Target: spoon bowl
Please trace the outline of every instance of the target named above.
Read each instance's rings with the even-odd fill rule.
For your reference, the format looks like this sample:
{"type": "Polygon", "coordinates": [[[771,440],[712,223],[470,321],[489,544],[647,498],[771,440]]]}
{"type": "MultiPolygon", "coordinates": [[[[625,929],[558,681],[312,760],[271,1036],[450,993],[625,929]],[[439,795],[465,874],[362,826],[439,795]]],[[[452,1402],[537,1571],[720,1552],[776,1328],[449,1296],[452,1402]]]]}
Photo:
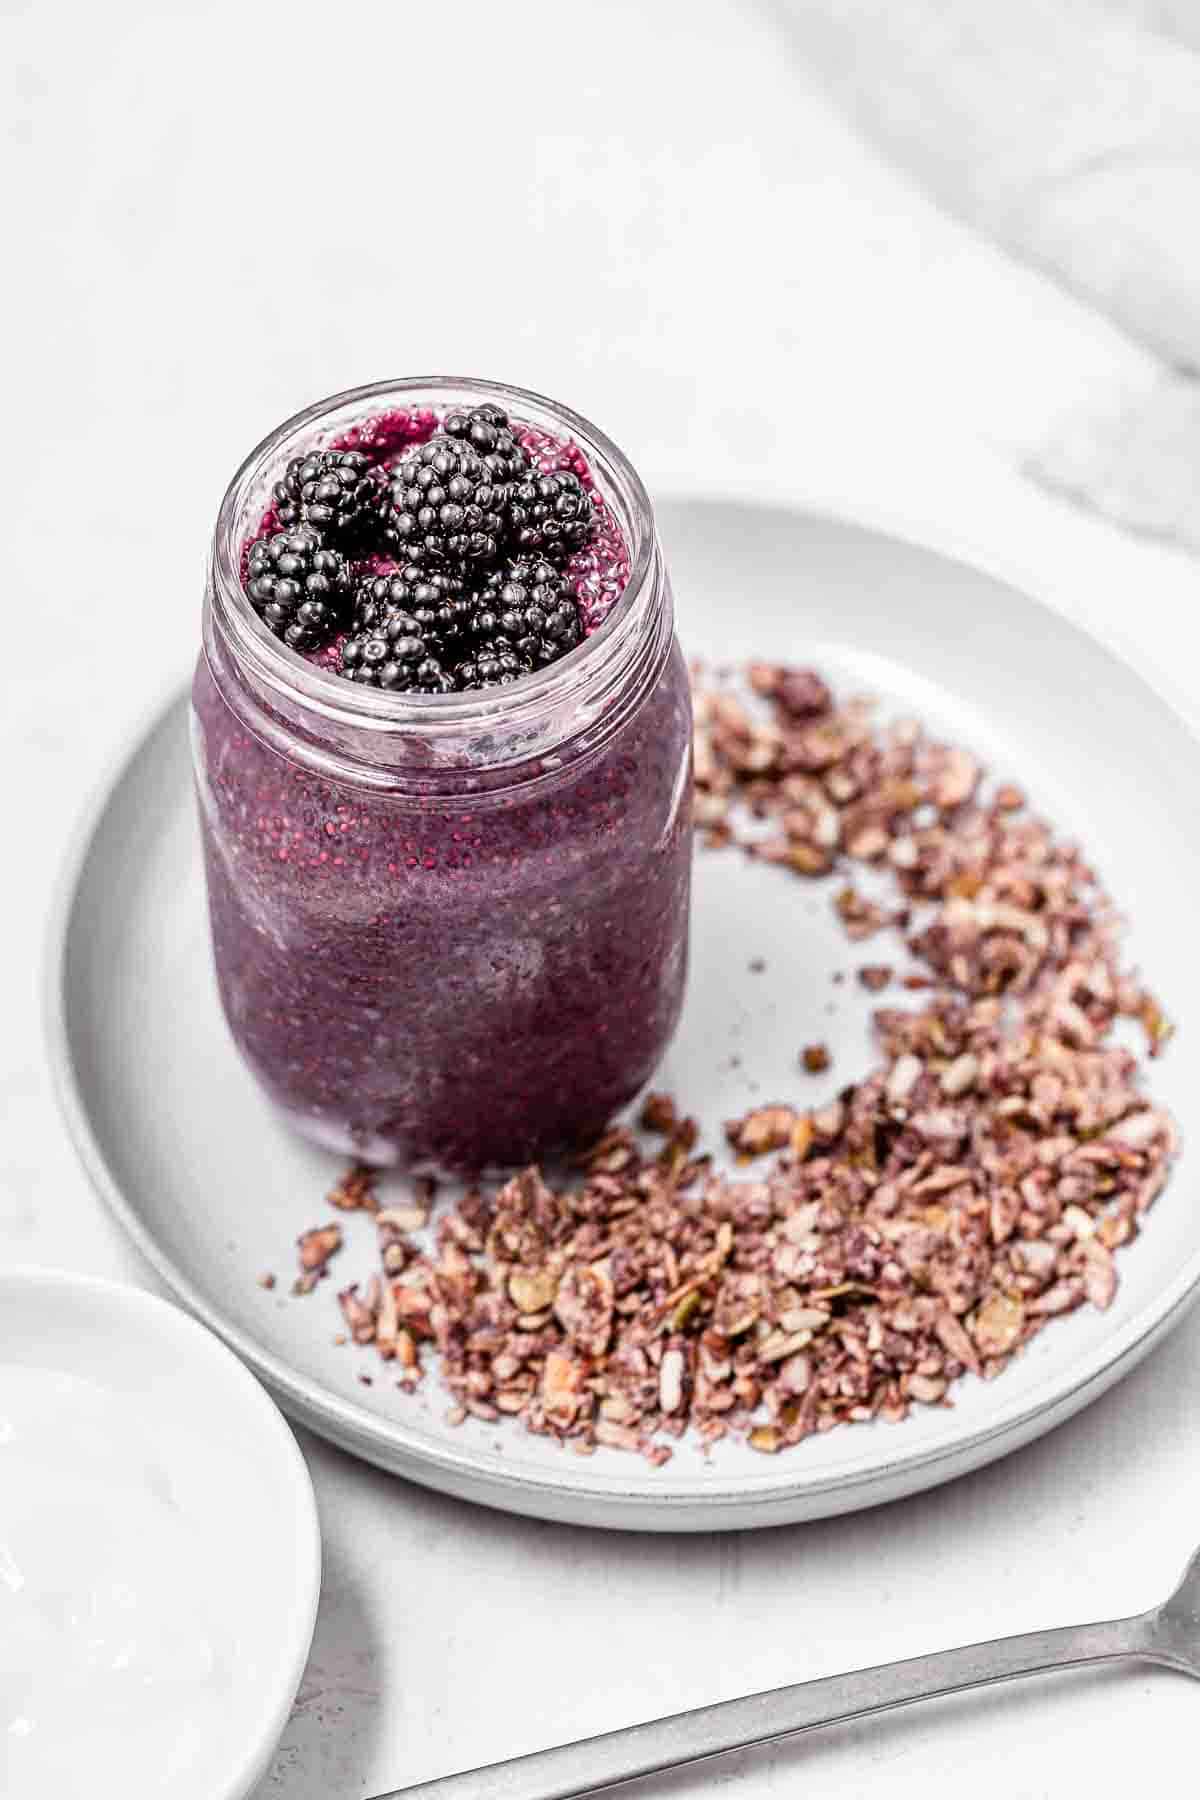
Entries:
{"type": "Polygon", "coordinates": [[[57,1800],[67,1793],[121,1794],[131,1800],[246,1800],[266,1774],[298,1689],[313,1633],[320,1582],[320,1544],[312,1485],[296,1442],[270,1398],[230,1351],[180,1309],[141,1290],[59,1270],[0,1270],[0,1597],[0,1741],[0,1794],[57,1800]],[[81,1703],[65,1732],[60,1723],[76,1692],[81,1703]]]}

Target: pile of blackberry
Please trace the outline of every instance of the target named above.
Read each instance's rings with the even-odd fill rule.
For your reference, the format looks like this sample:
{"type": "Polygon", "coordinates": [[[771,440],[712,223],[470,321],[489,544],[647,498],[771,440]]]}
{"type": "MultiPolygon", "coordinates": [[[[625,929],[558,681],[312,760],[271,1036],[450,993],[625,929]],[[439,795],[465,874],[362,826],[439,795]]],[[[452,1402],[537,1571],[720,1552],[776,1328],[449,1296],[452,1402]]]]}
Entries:
{"type": "Polygon", "coordinates": [[[585,623],[565,565],[595,534],[593,499],[573,471],[539,471],[501,408],[482,405],[447,413],[435,434],[385,467],[360,450],[319,450],[292,459],[273,491],[273,510],[279,529],[251,544],[245,561],[245,589],[251,604],[272,632],[301,653],[339,645],[336,672],[355,682],[400,692],[451,693],[503,685],[556,661],[583,640],[585,623]]]}

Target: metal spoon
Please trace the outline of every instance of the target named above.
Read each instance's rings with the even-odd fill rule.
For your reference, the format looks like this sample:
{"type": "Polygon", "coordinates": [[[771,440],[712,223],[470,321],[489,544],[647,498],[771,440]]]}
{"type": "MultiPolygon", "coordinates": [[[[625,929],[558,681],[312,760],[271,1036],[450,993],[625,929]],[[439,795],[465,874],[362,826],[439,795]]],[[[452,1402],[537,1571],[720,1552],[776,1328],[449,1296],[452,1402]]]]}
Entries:
{"type": "Polygon", "coordinates": [[[1160,1606],[1132,1618],[1010,1637],[790,1686],[709,1706],[377,1796],[375,1800],[566,1800],[738,1749],[961,1690],[1073,1666],[1134,1660],[1165,1665],[1200,1679],[1200,1553],[1196,1551],[1177,1590],[1160,1606]]]}

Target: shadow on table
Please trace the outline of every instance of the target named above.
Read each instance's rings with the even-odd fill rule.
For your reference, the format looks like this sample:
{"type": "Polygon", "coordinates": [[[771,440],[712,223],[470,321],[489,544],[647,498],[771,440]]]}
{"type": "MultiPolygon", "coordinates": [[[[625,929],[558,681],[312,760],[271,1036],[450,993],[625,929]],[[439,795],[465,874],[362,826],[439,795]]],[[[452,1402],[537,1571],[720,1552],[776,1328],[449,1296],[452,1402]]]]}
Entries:
{"type": "MultiPolygon", "coordinates": [[[[330,1532],[323,1532],[324,1556],[321,1598],[311,1651],[292,1713],[270,1768],[249,1800],[356,1800],[366,1792],[366,1774],[378,1742],[385,1647],[380,1642],[357,1578],[349,1571],[330,1532]]],[[[328,1453],[304,1432],[295,1432],[305,1455],[328,1453]]]]}

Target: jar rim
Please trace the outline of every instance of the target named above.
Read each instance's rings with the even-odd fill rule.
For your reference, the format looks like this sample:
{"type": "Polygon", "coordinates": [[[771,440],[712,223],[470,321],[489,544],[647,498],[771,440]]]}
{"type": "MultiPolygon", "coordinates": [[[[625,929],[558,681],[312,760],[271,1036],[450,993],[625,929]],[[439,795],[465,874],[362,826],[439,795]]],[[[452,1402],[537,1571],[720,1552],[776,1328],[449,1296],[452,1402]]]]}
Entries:
{"type": "Polygon", "coordinates": [[[581,414],[537,392],[491,380],[435,375],[385,380],[344,390],[310,404],[273,429],[246,456],[228,486],[219,509],[210,557],[210,588],[216,622],[235,657],[277,696],[336,727],[393,733],[411,729],[427,741],[471,735],[493,728],[531,730],[585,686],[590,694],[614,656],[651,575],[656,553],[655,523],[649,495],[632,464],[615,443],[581,414]],[[492,400],[528,422],[566,431],[582,447],[606,501],[617,502],[630,556],[629,577],[601,624],[563,658],[508,685],[489,690],[448,694],[400,694],[352,682],[311,662],[272,634],[250,605],[241,581],[241,557],[255,492],[273,467],[281,467],[289,448],[336,412],[393,403],[449,406],[492,400]]]}

